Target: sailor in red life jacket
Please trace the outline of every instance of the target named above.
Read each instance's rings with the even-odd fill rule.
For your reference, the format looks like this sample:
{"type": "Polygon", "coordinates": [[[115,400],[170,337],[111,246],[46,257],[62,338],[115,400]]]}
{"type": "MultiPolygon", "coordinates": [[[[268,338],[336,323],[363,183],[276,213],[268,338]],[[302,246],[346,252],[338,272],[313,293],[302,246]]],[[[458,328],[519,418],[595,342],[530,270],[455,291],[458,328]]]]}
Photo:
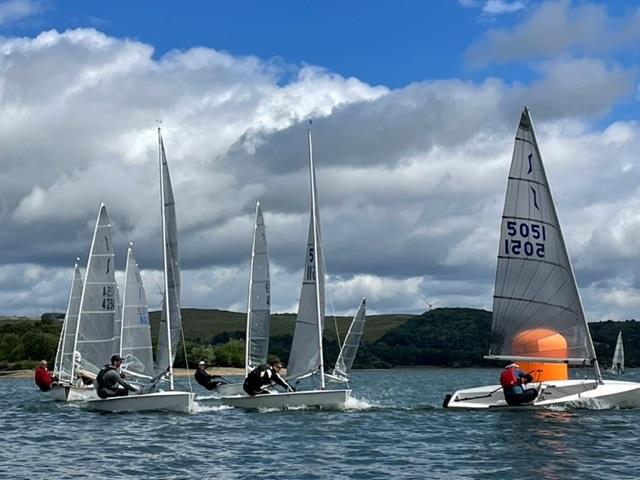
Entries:
{"type": "Polygon", "coordinates": [[[523,386],[532,381],[533,377],[519,368],[518,364],[512,363],[505,367],[500,376],[500,382],[504,392],[505,399],[508,405],[515,406],[532,402],[537,397],[538,391],[534,388],[524,388],[523,386]]]}
{"type": "Polygon", "coordinates": [[[57,377],[53,376],[47,367],[47,360],[42,360],[38,366],[35,371],[35,377],[34,379],[36,384],[40,389],[41,391],[45,392],[50,390],[53,383],[58,381],[57,377]]]}

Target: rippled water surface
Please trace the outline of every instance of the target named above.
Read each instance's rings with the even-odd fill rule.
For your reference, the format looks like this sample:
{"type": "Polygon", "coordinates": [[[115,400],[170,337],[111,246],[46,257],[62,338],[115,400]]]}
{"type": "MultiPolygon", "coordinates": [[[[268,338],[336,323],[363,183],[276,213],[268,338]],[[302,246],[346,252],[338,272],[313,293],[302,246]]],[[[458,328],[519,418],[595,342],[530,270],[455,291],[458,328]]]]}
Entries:
{"type": "MultiPolygon", "coordinates": [[[[222,407],[203,390],[198,390],[198,411],[194,414],[145,413],[129,414],[104,414],[88,411],[80,404],[57,403],[43,397],[30,380],[0,379],[2,449],[0,455],[0,478],[39,478],[254,478],[303,479],[326,478],[563,479],[573,478],[640,479],[640,410],[581,409],[563,410],[504,410],[488,412],[453,411],[440,408],[444,394],[456,389],[498,382],[499,369],[428,369],[354,372],[352,386],[355,399],[344,411],[301,410],[281,412],[248,412],[222,407]]],[[[640,381],[640,372],[630,372],[620,379],[640,381]]]]}

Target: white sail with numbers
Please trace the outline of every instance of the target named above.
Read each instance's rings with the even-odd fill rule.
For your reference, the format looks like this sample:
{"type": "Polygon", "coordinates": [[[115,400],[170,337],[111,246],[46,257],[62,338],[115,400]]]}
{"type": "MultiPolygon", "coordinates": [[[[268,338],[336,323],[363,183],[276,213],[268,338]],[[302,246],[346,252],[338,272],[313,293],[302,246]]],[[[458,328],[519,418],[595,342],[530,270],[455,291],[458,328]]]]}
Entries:
{"type": "Polygon", "coordinates": [[[287,369],[287,377],[294,379],[316,373],[320,374],[322,387],[324,388],[324,371],[322,345],[322,337],[324,325],[325,307],[325,278],[317,195],[311,136],[308,132],[311,200],[310,222],[307,246],[305,253],[305,265],[303,275],[303,283],[300,296],[298,312],[287,369]]]}
{"type": "Polygon", "coordinates": [[[55,362],[54,371],[62,383],[72,383],[72,378],[71,374],[74,357],[74,350],[75,336],[82,293],[82,276],[77,262],[74,267],[74,274],[69,297],[68,305],[60,337],[55,362]]]}
{"type": "Polygon", "coordinates": [[[266,236],[266,230],[261,207],[257,201],[252,248],[248,301],[246,336],[246,353],[245,366],[247,374],[259,365],[266,363],[268,354],[270,323],[270,288],[269,263],[266,236]]]}
{"type": "Polygon", "coordinates": [[[494,298],[491,346],[489,358],[548,360],[565,361],[571,363],[595,362],[595,353],[572,268],[560,227],[553,199],[542,162],[529,111],[525,108],[522,114],[516,136],[502,219],[494,298]],[[566,341],[566,348],[558,349],[558,342],[545,342],[543,338],[531,343],[529,350],[517,341],[519,337],[533,330],[550,335],[561,335],[566,341]]]}
{"type": "Polygon", "coordinates": [[[100,207],[88,260],[80,304],[79,315],[74,344],[74,354],[78,352],[78,362],[73,362],[71,372],[71,379],[79,366],[80,373],[87,375],[96,375],[101,367],[108,363],[113,353],[116,291],[114,256],[111,234],[111,226],[106,207],[103,202],[100,207]]]}
{"type": "Polygon", "coordinates": [[[120,354],[123,359],[123,364],[126,371],[139,376],[154,377],[153,357],[150,326],[146,296],[139,269],[131,246],[128,250],[125,276],[124,293],[122,307],[122,320],[121,347],[120,354]]]}

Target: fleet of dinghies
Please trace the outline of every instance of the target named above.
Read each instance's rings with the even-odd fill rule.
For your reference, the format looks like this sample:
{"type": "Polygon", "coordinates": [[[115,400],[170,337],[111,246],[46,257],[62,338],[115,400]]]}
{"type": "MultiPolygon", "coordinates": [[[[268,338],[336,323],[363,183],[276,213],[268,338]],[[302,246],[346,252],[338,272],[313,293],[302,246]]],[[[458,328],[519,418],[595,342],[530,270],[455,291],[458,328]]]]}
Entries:
{"type": "MultiPolygon", "coordinates": [[[[640,407],[640,383],[603,379],[536,138],[530,113],[525,106],[519,122],[509,174],[501,226],[494,293],[491,347],[486,358],[507,363],[516,362],[534,378],[528,387],[536,389],[536,398],[526,406],[541,407],[598,402],[621,408],[640,407]],[[583,367],[592,373],[591,378],[569,379],[569,366],[583,367]]],[[[65,319],[57,348],[54,370],[60,381],[47,394],[58,400],[85,400],[91,409],[102,411],[142,411],[146,410],[193,411],[194,393],[175,389],[173,366],[182,327],[180,308],[180,271],[175,204],[162,135],[158,128],[164,281],[161,323],[154,363],[146,295],[132,246],[128,249],[122,303],[116,284],[110,222],[105,204],[100,205],[84,278],[76,262],[65,319]],[[138,388],[136,394],[99,400],[90,382],[115,351],[125,360],[122,369],[138,388]]],[[[286,377],[297,391],[283,393],[272,389],[269,394],[250,396],[244,393],[241,382],[221,385],[216,390],[223,405],[248,409],[277,409],[301,407],[344,407],[351,395],[351,389],[327,389],[327,382],[346,383],[363,335],[366,318],[366,297],[361,303],[351,322],[332,373],[325,373],[323,342],[325,315],[325,268],[311,130],[307,131],[310,187],[310,219],[301,292],[286,377]]],[[[245,374],[268,362],[271,292],[266,231],[261,205],[256,202],[247,303],[245,374]]],[[[459,409],[488,409],[508,407],[501,384],[462,389],[444,397],[443,407],[459,409]]],[[[614,374],[624,373],[624,353],[620,331],[610,371],[614,374]]]]}
{"type": "MultiPolygon", "coordinates": [[[[523,370],[533,374],[537,396],[530,405],[540,407],[597,402],[619,407],[640,407],[640,383],[604,380],[600,370],[571,264],[560,227],[555,206],[542,161],[529,111],[525,108],[521,116],[516,136],[502,219],[494,296],[491,347],[487,358],[507,362],[517,362],[523,370]],[[569,365],[587,367],[592,371],[593,379],[568,379],[569,365]]],[[[481,409],[507,407],[500,384],[456,391],[445,397],[443,406],[451,408],[481,409]]]]}

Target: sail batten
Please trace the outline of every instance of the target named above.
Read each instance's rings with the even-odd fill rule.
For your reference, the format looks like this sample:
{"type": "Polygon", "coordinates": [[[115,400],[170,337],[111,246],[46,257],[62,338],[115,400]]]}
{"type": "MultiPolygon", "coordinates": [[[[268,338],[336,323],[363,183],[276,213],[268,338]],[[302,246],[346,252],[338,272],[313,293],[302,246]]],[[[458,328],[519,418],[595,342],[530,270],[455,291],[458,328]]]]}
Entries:
{"type": "Polygon", "coordinates": [[[515,140],[502,219],[494,297],[491,348],[491,355],[503,358],[521,358],[528,348],[526,357],[543,358],[564,358],[595,360],[595,354],[571,264],[566,248],[528,110],[524,109],[515,140]],[[562,339],[563,347],[558,349],[555,335],[562,339]]]}

